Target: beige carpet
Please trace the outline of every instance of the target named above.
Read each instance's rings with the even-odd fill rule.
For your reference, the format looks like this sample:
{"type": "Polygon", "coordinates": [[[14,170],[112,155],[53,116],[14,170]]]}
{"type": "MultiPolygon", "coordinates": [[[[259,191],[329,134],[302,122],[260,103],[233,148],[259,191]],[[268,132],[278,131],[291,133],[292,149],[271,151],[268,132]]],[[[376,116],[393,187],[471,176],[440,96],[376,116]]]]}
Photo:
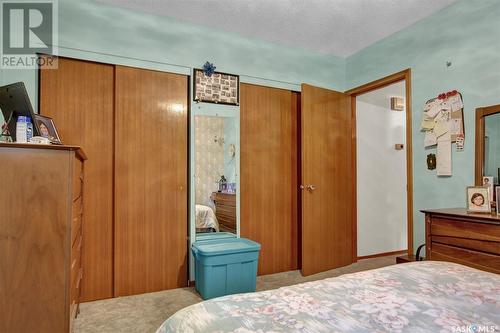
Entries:
{"type": "MultiPolygon", "coordinates": [[[[202,300],[193,287],[158,292],[85,303],[81,304],[80,308],[81,312],[75,322],[75,333],[128,333],[155,332],[162,322],[177,311],[185,307],[196,303],[202,300]]],[[[257,291],[267,290],[309,281],[317,280],[365,270],[377,268],[395,264],[395,256],[361,260],[354,264],[303,278],[298,271],[293,271],[257,277],[257,291]]]]}

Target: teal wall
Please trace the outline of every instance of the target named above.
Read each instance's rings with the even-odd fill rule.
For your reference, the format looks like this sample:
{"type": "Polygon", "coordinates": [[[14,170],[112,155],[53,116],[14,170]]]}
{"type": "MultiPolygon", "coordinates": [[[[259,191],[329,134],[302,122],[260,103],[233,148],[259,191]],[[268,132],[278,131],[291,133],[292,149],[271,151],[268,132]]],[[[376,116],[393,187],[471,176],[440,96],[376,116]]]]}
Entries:
{"type": "Polygon", "coordinates": [[[415,245],[423,244],[424,240],[424,216],[418,210],[426,208],[463,207],[465,203],[465,187],[473,184],[474,168],[474,147],[475,107],[500,104],[500,0],[463,0],[451,6],[347,58],[346,66],[347,88],[351,88],[380,78],[407,68],[412,68],[413,149],[414,189],[414,223],[415,245]],[[435,172],[426,169],[426,155],[435,151],[435,149],[426,150],[423,146],[424,135],[419,128],[422,108],[426,100],[439,94],[456,88],[463,94],[466,132],[465,151],[457,152],[453,148],[453,177],[438,178],[435,172]],[[445,62],[451,60],[452,66],[447,68],[445,62]]]}

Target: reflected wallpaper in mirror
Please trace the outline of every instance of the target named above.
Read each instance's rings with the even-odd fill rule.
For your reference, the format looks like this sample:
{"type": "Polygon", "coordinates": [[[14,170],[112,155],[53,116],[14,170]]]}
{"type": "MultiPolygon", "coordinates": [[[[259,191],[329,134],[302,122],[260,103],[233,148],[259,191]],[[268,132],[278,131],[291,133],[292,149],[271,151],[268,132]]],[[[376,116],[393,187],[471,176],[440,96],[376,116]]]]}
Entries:
{"type": "Polygon", "coordinates": [[[195,207],[196,233],[227,232],[236,234],[236,151],[238,134],[235,118],[229,117],[203,116],[195,116],[195,207]]]}
{"type": "Polygon", "coordinates": [[[490,176],[494,177],[495,184],[499,184],[498,175],[498,168],[500,168],[500,113],[484,116],[485,124],[485,151],[484,172],[484,176],[490,176]]]}

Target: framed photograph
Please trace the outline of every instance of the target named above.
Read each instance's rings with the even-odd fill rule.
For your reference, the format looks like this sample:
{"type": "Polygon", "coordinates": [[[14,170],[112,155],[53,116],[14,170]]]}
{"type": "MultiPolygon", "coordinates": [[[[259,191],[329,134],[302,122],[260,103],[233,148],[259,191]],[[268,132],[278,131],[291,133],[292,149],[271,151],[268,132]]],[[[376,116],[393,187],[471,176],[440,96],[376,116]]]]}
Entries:
{"type": "Polygon", "coordinates": [[[496,209],[497,215],[500,215],[500,208],[499,204],[500,192],[500,186],[496,186],[495,188],[496,194],[496,209]]]}
{"type": "Polygon", "coordinates": [[[476,212],[491,213],[491,205],[489,193],[489,188],[485,186],[471,186],[466,189],[467,204],[466,202],[467,212],[476,212]]]}
{"type": "Polygon", "coordinates": [[[490,201],[492,201],[495,199],[493,198],[494,192],[494,177],[488,176],[483,176],[483,178],[482,182],[483,186],[488,187],[490,201]]]}
{"type": "Polygon", "coordinates": [[[194,78],[193,82],[194,86],[194,100],[198,102],[203,102],[230,105],[239,105],[239,76],[225,73],[215,72],[209,77],[205,75],[202,69],[194,69],[194,78]]]}
{"type": "Polygon", "coordinates": [[[56,144],[62,144],[52,118],[47,117],[36,114],[34,116],[34,123],[40,137],[41,136],[49,139],[51,143],[56,144]]]}

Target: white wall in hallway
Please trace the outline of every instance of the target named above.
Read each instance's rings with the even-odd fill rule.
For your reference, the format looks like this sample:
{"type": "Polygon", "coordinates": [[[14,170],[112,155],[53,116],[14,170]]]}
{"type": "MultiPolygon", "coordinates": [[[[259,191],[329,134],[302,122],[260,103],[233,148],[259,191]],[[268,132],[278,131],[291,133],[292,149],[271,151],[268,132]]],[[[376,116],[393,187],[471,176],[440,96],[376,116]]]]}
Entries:
{"type": "Polygon", "coordinates": [[[357,97],[356,106],[357,173],[357,246],[358,256],[364,256],[407,249],[407,215],[406,192],[407,179],[406,166],[406,111],[391,111],[390,106],[390,96],[404,97],[405,86],[403,81],[357,97]],[[404,143],[404,150],[395,150],[395,144],[404,143]]]}

